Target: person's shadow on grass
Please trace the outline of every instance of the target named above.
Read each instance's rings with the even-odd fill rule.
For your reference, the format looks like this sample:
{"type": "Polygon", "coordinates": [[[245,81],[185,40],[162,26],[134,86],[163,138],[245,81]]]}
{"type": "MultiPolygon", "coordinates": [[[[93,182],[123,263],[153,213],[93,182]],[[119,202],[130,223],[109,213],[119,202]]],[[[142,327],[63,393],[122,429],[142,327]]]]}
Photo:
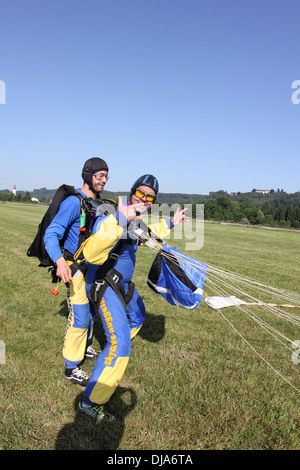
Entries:
{"type": "MultiPolygon", "coordinates": [[[[119,447],[125,428],[125,418],[134,408],[136,404],[136,393],[130,388],[118,387],[116,390],[109,403],[109,409],[116,417],[115,421],[109,423],[102,421],[96,422],[76,411],[75,422],[66,424],[60,431],[56,439],[55,446],[55,450],[115,450],[119,447]]],[[[76,397],[74,405],[77,411],[78,402],[83,399],[83,394],[76,397]]]]}
{"type": "MultiPolygon", "coordinates": [[[[109,402],[108,410],[112,412],[116,417],[115,421],[111,423],[101,421],[97,423],[87,417],[76,412],[75,422],[66,424],[57,435],[55,446],[55,450],[118,450],[125,428],[125,417],[135,408],[137,401],[137,397],[135,391],[131,388],[126,388],[121,386],[117,388],[109,402]]],[[[144,323],[138,335],[144,339],[151,342],[159,342],[163,337],[165,333],[165,317],[161,315],[155,315],[148,312],[144,323]]],[[[94,335],[97,339],[100,345],[104,347],[105,341],[104,333],[102,327],[101,322],[96,320],[94,327],[94,335]]],[[[79,394],[75,399],[74,406],[77,411],[79,401],[83,401],[83,394],[79,394]]]]}

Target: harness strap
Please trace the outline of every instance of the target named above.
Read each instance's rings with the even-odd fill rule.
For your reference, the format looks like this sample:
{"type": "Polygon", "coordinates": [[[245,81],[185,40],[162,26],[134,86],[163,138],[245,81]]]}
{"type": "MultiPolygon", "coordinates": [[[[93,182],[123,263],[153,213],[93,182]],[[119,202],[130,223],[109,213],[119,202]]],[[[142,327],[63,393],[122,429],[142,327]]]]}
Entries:
{"type": "Polygon", "coordinates": [[[135,289],[135,285],[131,280],[129,284],[127,293],[125,294],[124,286],[121,282],[122,276],[118,271],[113,268],[111,268],[105,275],[103,279],[96,279],[93,283],[91,287],[91,294],[92,302],[98,311],[100,301],[109,285],[113,290],[119,299],[122,303],[125,309],[127,309],[127,305],[132,298],[135,289]]]}
{"type": "Polygon", "coordinates": [[[73,263],[68,266],[70,267],[72,276],[74,276],[74,275],[77,271],[78,270],[85,276],[87,270],[87,266],[85,262],[78,262],[74,260],[74,255],[66,250],[65,250],[63,255],[65,260],[67,261],[71,261],[73,263]]]}

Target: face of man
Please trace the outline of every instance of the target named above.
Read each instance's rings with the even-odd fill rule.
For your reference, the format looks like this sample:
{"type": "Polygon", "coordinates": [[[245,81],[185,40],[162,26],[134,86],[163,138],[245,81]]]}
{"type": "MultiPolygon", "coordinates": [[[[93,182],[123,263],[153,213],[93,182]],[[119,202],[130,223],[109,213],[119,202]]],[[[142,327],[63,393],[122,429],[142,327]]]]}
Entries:
{"type": "Polygon", "coordinates": [[[101,193],[103,190],[106,183],[108,179],[108,172],[103,170],[102,170],[93,174],[92,181],[92,186],[95,193],[101,193]]]}
{"type": "Polygon", "coordinates": [[[151,207],[155,199],[155,191],[151,188],[147,186],[141,185],[135,191],[131,198],[131,204],[141,204],[145,206],[148,211],[151,207]]]}

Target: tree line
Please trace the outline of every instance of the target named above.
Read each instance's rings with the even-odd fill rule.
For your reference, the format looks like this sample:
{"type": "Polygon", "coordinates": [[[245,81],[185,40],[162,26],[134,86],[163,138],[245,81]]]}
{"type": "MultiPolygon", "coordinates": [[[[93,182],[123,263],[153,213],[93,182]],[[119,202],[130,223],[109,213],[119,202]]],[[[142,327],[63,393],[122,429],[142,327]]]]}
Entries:
{"type": "Polygon", "coordinates": [[[193,217],[196,213],[196,204],[204,204],[204,220],[220,221],[256,225],[262,225],[275,227],[300,229],[300,192],[289,194],[279,190],[270,194],[244,193],[231,196],[222,190],[215,193],[210,193],[208,197],[198,197],[197,200],[190,199],[189,203],[191,203],[193,208],[193,217]]]}
{"type": "MultiPolygon", "coordinates": [[[[32,196],[30,192],[29,191],[21,192],[23,193],[20,192],[15,195],[11,192],[6,191],[4,190],[5,191],[0,191],[0,201],[17,202],[30,203],[34,201],[31,201],[32,196]]],[[[47,202],[46,200],[43,202],[47,202]]]]}
{"type": "MultiPolygon", "coordinates": [[[[204,204],[204,219],[214,221],[224,221],[228,222],[276,227],[300,229],[300,192],[289,194],[279,189],[277,191],[273,191],[269,194],[261,194],[253,192],[245,193],[239,193],[232,195],[222,190],[204,195],[176,193],[159,193],[157,204],[179,204],[183,207],[188,204],[192,206],[192,216],[195,217],[197,204],[204,204]]],[[[30,203],[33,196],[43,203],[48,204],[54,196],[56,190],[48,190],[44,187],[39,190],[34,190],[32,194],[28,191],[17,191],[16,195],[7,190],[0,191],[0,201],[5,201],[30,203]]],[[[116,200],[118,195],[129,195],[125,192],[111,192],[103,191],[102,197],[110,197],[116,200]]]]}

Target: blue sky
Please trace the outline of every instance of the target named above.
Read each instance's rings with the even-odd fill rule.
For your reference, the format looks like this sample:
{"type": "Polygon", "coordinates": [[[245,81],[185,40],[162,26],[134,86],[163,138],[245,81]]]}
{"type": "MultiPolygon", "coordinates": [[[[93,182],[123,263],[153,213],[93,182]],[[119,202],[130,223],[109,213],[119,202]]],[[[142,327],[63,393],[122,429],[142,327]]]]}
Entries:
{"type": "Polygon", "coordinates": [[[92,156],[100,156],[108,162],[111,177],[105,189],[125,192],[140,174],[151,173],[158,177],[161,192],[176,192],[206,194],[220,189],[245,192],[254,189],[283,189],[288,192],[300,191],[300,140],[299,136],[300,104],[292,103],[292,83],[300,78],[299,26],[300,0],[148,0],[0,0],[0,80],[6,84],[6,104],[0,104],[0,188],[31,190],[42,187],[53,189],[64,183],[81,186],[81,169],[85,160],[92,156]]]}

